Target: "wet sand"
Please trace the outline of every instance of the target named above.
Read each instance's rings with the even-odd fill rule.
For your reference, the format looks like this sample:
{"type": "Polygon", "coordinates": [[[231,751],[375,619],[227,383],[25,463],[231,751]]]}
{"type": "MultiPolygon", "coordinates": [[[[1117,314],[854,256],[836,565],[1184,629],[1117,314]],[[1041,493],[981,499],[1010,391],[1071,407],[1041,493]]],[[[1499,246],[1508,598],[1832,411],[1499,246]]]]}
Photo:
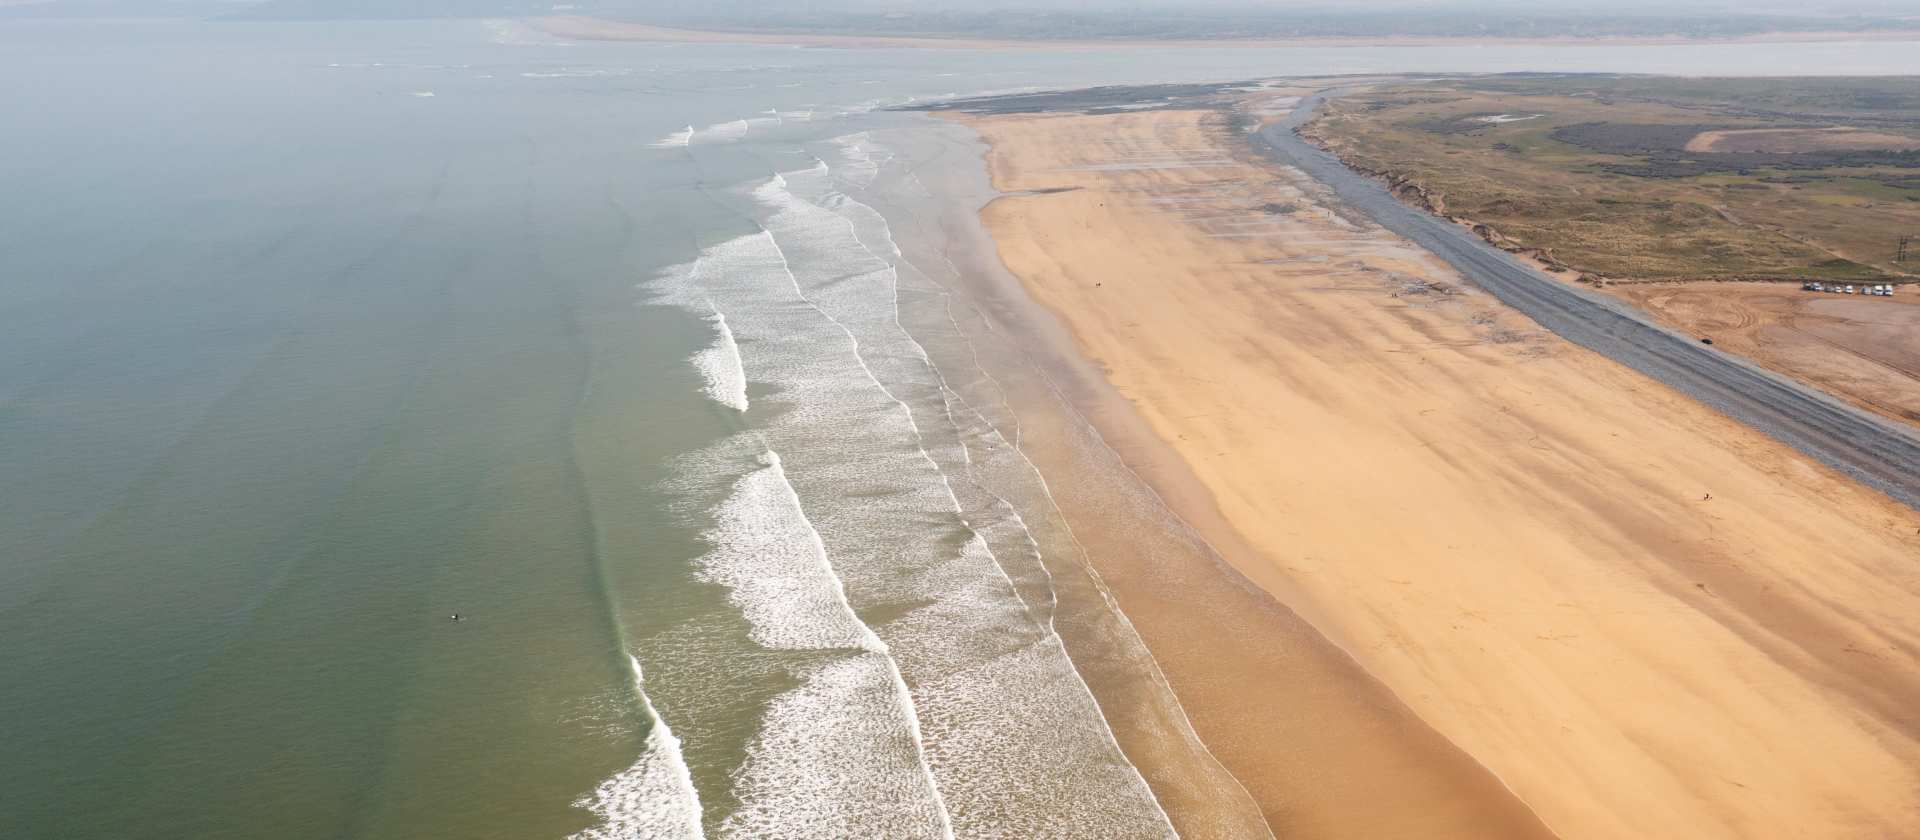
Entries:
{"type": "Polygon", "coordinates": [[[1057,319],[1039,307],[1001,263],[978,213],[995,195],[980,163],[986,149],[972,130],[948,123],[879,138],[918,162],[908,199],[880,206],[897,228],[909,267],[950,266],[945,314],[926,317],[929,302],[903,291],[903,317],[945,369],[965,370],[977,362],[987,376],[981,381],[949,380],[973,406],[1003,406],[1001,426],[1045,475],[1060,517],[1072,530],[1064,546],[1050,534],[1050,517],[1029,513],[1029,523],[1053,553],[1049,562],[1061,600],[1059,631],[1126,751],[1148,780],[1184,838],[1248,838],[1271,831],[1288,838],[1546,837],[1545,828],[1490,774],[1420,721],[1377,680],[1295,614],[1246,581],[1216,550],[1218,540],[1236,538],[1228,527],[1191,528],[1171,511],[1158,493],[1205,494],[1187,468],[1078,350],[1057,319]],[[1131,652],[1103,620],[1114,597],[1152,651],[1131,652]],[[1165,680],[1141,679],[1141,670],[1160,671],[1165,680]],[[964,347],[944,335],[955,329],[964,334],[964,347]]]}
{"type": "Polygon", "coordinates": [[[1106,378],[1062,389],[1127,463],[1254,588],[1212,590],[1147,558],[1094,560],[1162,663],[1200,733],[1283,831],[1316,836],[1491,836],[1503,832],[1472,817],[1428,826],[1420,803],[1448,778],[1468,785],[1439,799],[1507,816],[1501,781],[1561,836],[1905,836],[1920,828],[1920,544],[1920,517],[1651,381],[1543,332],[1391,234],[1346,221],[1310,180],[1254,164],[1218,112],[1171,111],[1111,116],[963,117],[994,146],[988,160],[1003,197],[983,212],[1003,260],[1106,378]],[[1286,669],[1320,661],[1312,629],[1333,640],[1407,705],[1417,722],[1356,677],[1320,692],[1286,669]],[[1337,784],[1380,772],[1374,791],[1337,784]],[[1490,769],[1476,785],[1463,756],[1490,769]],[[1381,820],[1374,833],[1340,820],[1381,820]],[[1100,399],[1109,384],[1130,406],[1100,399]],[[1289,726],[1299,738],[1263,738],[1289,726]]]}

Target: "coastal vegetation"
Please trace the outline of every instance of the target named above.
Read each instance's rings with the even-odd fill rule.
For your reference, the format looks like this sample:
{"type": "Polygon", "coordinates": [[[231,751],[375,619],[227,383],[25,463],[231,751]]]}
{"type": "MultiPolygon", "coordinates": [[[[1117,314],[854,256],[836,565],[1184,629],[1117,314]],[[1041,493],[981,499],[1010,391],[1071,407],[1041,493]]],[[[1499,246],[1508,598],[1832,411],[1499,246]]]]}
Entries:
{"type": "Polygon", "coordinates": [[[1302,133],[1334,151],[1352,166],[1387,179],[1403,197],[1471,225],[1497,244],[1538,257],[1550,267],[1605,281],[1700,279],[1910,279],[1920,259],[1899,260],[1901,239],[1920,231],[1920,92],[1907,80],[1864,78],[1816,79],[1695,79],[1562,75],[1527,75],[1391,84],[1337,98],[1302,133]]]}

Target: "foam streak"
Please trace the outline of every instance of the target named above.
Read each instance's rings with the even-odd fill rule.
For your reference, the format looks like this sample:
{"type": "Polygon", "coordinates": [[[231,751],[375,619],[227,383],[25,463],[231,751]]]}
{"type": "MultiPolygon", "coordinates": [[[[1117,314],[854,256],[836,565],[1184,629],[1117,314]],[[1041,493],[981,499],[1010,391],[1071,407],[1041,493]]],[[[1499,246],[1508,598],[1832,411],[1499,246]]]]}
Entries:
{"type": "Polygon", "coordinates": [[[704,392],[716,402],[743,413],[749,409],[744,366],[736,339],[723,314],[714,307],[710,319],[716,331],[715,344],[694,354],[692,360],[704,380],[704,392]]]}
{"type": "Polygon", "coordinates": [[[632,669],[634,694],[650,725],[641,756],[632,767],[603,781],[597,788],[574,804],[596,814],[602,823],[572,835],[572,840],[626,840],[631,837],[664,840],[700,840],[703,836],[700,801],[681,751],[681,745],[644,690],[643,670],[637,658],[629,657],[632,669]]]}

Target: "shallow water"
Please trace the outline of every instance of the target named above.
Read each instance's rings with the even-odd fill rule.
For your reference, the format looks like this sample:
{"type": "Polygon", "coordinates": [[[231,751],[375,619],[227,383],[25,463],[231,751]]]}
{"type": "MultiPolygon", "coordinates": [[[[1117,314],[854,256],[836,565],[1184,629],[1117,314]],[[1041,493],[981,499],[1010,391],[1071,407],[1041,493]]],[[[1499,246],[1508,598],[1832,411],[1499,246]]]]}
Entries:
{"type": "MultiPolygon", "coordinates": [[[[0,103],[19,118],[0,139],[0,585],[0,835],[12,837],[431,836],[1165,836],[1169,817],[1115,737],[1096,698],[1111,683],[1152,679],[1150,663],[1119,617],[1086,618],[1097,599],[1007,405],[950,297],[959,266],[934,257],[938,228],[901,223],[937,203],[935,169],[979,167],[948,144],[915,141],[922,117],[874,110],[929,97],[1038,87],[1390,70],[1565,69],[1786,72],[1776,47],[1228,50],[993,54],[555,42],[506,22],[361,24],[0,23],[0,103]]],[[[1811,71],[1915,72],[1912,44],[1814,46],[1793,53],[1811,71]]],[[[1170,705],[1168,740],[1191,752],[1170,705]]]]}

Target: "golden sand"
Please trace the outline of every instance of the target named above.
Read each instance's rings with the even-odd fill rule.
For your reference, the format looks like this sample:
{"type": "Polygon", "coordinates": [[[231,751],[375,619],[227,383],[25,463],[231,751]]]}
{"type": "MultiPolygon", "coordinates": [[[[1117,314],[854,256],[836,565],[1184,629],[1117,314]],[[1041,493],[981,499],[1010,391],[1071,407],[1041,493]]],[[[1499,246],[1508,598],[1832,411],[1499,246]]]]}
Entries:
{"type": "MultiPolygon", "coordinates": [[[[1920,837],[1920,516],[1635,373],[1559,340],[1460,281],[1447,267],[1388,233],[1341,219],[1309,180],[1248,162],[1220,115],[1201,111],[1111,115],[966,118],[994,147],[988,159],[1003,197],[983,212],[1005,262],[1198,480],[1196,490],[1141,472],[1247,576],[1341,645],[1433,728],[1493,772],[1562,837],[1920,837]]],[[[1248,747],[1192,700],[1196,727],[1278,823],[1299,803],[1261,781],[1271,744],[1248,747]]],[[[1138,588],[1114,588],[1164,662],[1179,633],[1138,588]]],[[[1294,763],[1358,761],[1331,739],[1294,763]]],[[[1208,692],[1169,663],[1169,676],[1184,698],[1208,692]]],[[[1396,809],[1390,772],[1377,801],[1344,806],[1396,809]]]]}

